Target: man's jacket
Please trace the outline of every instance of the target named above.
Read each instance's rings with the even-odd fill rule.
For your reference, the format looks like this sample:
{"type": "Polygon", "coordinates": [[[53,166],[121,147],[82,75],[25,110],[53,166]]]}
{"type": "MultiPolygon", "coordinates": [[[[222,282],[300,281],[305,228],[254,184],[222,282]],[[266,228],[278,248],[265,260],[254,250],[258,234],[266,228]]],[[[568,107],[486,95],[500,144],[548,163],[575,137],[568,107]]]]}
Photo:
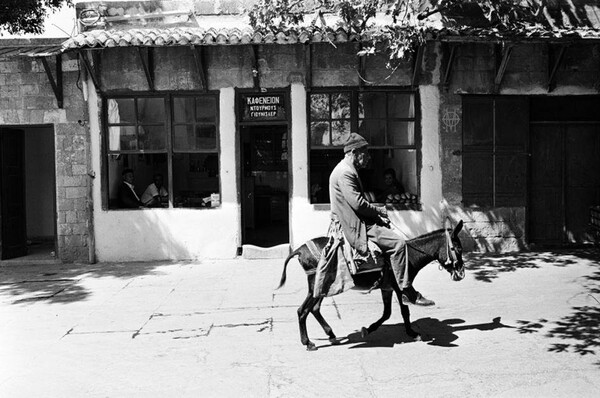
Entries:
{"type": "Polygon", "coordinates": [[[329,188],[332,218],[337,219],[340,223],[345,237],[350,245],[360,254],[364,256],[368,255],[367,236],[366,226],[377,223],[380,215],[383,215],[382,211],[368,202],[365,197],[359,176],[355,168],[350,159],[345,157],[338,164],[331,173],[329,183],[329,188]]]}

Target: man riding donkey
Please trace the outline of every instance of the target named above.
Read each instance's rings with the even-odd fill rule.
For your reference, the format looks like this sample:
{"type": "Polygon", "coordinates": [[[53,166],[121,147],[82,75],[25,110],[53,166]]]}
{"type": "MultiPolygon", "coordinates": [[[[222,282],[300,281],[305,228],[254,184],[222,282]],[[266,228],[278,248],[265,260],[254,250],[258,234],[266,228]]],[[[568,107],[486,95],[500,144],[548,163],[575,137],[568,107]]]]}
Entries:
{"type": "MultiPolygon", "coordinates": [[[[390,226],[390,221],[385,206],[380,207],[372,205],[365,197],[358,171],[367,166],[370,159],[367,140],[357,133],[351,133],[344,147],[345,157],[339,162],[330,175],[329,184],[332,223],[330,227],[328,244],[323,250],[316,273],[314,297],[337,294],[352,286],[352,279],[343,265],[349,264],[356,270],[355,264],[373,263],[381,254],[389,262],[394,279],[402,291],[404,302],[425,306],[435,305],[433,301],[427,299],[410,285],[406,261],[405,242],[390,226]]],[[[389,275],[384,268],[384,278],[389,275]]]]}

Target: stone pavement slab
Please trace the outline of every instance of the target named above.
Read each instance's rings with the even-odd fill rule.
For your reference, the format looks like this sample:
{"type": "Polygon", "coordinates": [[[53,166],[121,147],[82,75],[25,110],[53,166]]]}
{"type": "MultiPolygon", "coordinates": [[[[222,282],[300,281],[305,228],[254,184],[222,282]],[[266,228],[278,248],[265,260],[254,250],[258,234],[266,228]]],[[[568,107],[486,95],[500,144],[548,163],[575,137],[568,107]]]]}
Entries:
{"type": "Polygon", "coordinates": [[[413,327],[422,334],[424,342],[407,337],[396,301],[391,318],[376,332],[362,339],[359,330],[376,320],[383,312],[379,292],[350,291],[323,301],[322,313],[340,339],[338,345],[331,344],[315,320],[309,316],[307,331],[319,350],[308,353],[300,343],[296,309],[306,296],[306,278],[295,260],[289,263],[287,285],[276,291],[284,261],[276,259],[187,262],[13,265],[0,267],[0,397],[198,397],[389,397],[409,394],[420,397],[597,397],[600,385],[600,252],[591,249],[499,255],[468,255],[466,280],[453,282],[433,264],[425,268],[416,280],[415,287],[437,303],[432,307],[410,307],[413,327]]]}

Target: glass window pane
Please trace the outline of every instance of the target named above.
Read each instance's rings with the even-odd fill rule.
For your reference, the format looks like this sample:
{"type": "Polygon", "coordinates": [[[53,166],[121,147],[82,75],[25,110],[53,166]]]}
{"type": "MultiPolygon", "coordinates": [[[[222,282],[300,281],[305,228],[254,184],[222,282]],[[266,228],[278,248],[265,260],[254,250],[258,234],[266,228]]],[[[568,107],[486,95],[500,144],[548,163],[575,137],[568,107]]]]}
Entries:
{"type": "Polygon", "coordinates": [[[312,119],[328,119],[330,114],[329,109],[329,94],[310,94],[310,115],[312,119]]]}
{"type": "Polygon", "coordinates": [[[363,115],[359,115],[360,118],[386,118],[386,93],[363,93],[359,95],[359,102],[362,106],[363,111],[363,115]]]}
{"type": "Polygon", "coordinates": [[[385,120],[362,120],[359,124],[359,133],[368,141],[370,146],[381,146],[386,145],[385,139],[386,125],[385,120]]]}
{"type": "Polygon", "coordinates": [[[389,93],[388,96],[388,117],[401,118],[410,118],[414,117],[414,94],[406,93],[389,93]]]}
{"type": "Polygon", "coordinates": [[[166,192],[168,188],[168,177],[167,154],[122,154],[114,155],[108,154],[108,174],[109,198],[109,208],[114,209],[135,209],[139,208],[139,204],[136,199],[142,200],[142,198],[147,199],[148,195],[144,196],[150,184],[154,182],[156,173],[162,175],[162,199],[160,203],[148,203],[153,207],[164,206],[168,206],[168,193],[166,192]],[[131,193],[131,189],[123,184],[123,171],[130,168],[133,172],[133,191],[135,195],[131,193]]]}
{"type": "Polygon", "coordinates": [[[344,154],[342,150],[338,148],[330,150],[316,150],[310,151],[310,181],[311,187],[310,191],[311,199],[311,203],[329,203],[329,176],[334,168],[344,156],[344,154]]]}
{"type": "Polygon", "coordinates": [[[337,94],[332,94],[331,99],[331,117],[334,119],[346,119],[350,118],[350,110],[351,102],[349,93],[341,93],[337,94]]]}
{"type": "Polygon", "coordinates": [[[178,151],[197,150],[204,150],[217,149],[216,126],[212,125],[186,125],[179,126],[174,126],[173,131],[173,142],[174,150],[178,151]]]}
{"type": "Polygon", "coordinates": [[[108,135],[108,146],[110,151],[129,150],[134,150],[138,149],[136,130],[135,126],[112,126],[108,128],[109,137],[108,135]]]}
{"type": "Polygon", "coordinates": [[[138,145],[140,150],[158,150],[166,148],[166,132],[163,126],[139,126],[139,141],[138,145]]]}
{"type": "Polygon", "coordinates": [[[131,98],[120,98],[118,99],[109,99],[108,102],[108,112],[107,110],[109,124],[127,123],[135,123],[135,115],[134,100],[131,98]]]}
{"type": "Polygon", "coordinates": [[[216,99],[213,97],[196,97],[196,121],[203,122],[211,122],[215,121],[216,117],[216,99]]]}
{"type": "Polygon", "coordinates": [[[217,149],[216,126],[212,125],[196,125],[195,132],[195,145],[194,149],[217,149]]]}
{"type": "Polygon", "coordinates": [[[176,123],[193,122],[194,118],[194,97],[175,97],[173,101],[173,110],[174,120],[176,123]]]}
{"type": "Polygon", "coordinates": [[[414,128],[414,122],[389,121],[389,127],[390,125],[389,134],[389,144],[393,146],[402,145],[415,145],[414,128]]]}
{"type": "Polygon", "coordinates": [[[194,140],[194,125],[181,125],[179,126],[173,126],[173,146],[174,150],[184,150],[189,149],[192,144],[194,140]]]}
{"type": "Polygon", "coordinates": [[[392,203],[405,202],[410,203],[419,200],[411,198],[413,195],[418,198],[417,169],[416,157],[417,151],[410,149],[370,149],[371,161],[366,171],[372,170],[369,175],[371,180],[362,184],[371,189],[378,201],[383,203],[388,202],[389,194],[394,195],[391,199],[392,203]],[[386,178],[386,174],[392,174],[394,178],[386,178]]]}
{"type": "Polygon", "coordinates": [[[220,205],[219,175],[218,156],[216,153],[206,154],[191,154],[177,153],[173,155],[173,184],[174,206],[179,207],[197,208],[200,207],[215,207],[220,205]]]}
{"type": "Polygon", "coordinates": [[[313,121],[311,124],[311,144],[314,146],[329,146],[331,141],[329,133],[330,127],[330,123],[323,121],[316,121],[318,122],[313,121]]]}
{"type": "Polygon", "coordinates": [[[332,145],[337,146],[345,144],[349,137],[351,131],[350,122],[349,120],[345,121],[345,120],[337,121],[332,121],[332,145]]]}
{"type": "Polygon", "coordinates": [[[165,123],[165,106],[163,98],[138,98],[138,119],[140,123],[165,123]]]}

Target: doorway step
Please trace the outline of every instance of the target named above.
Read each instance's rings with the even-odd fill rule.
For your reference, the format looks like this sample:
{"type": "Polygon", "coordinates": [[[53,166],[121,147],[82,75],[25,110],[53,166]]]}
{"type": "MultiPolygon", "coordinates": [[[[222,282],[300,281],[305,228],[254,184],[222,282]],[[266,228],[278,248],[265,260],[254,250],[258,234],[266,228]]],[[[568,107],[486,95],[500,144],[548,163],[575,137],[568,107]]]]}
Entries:
{"type": "Polygon", "coordinates": [[[286,244],[282,244],[270,247],[261,247],[247,244],[243,245],[242,258],[247,259],[286,259],[290,252],[290,247],[289,243],[284,243],[286,244]]]}

